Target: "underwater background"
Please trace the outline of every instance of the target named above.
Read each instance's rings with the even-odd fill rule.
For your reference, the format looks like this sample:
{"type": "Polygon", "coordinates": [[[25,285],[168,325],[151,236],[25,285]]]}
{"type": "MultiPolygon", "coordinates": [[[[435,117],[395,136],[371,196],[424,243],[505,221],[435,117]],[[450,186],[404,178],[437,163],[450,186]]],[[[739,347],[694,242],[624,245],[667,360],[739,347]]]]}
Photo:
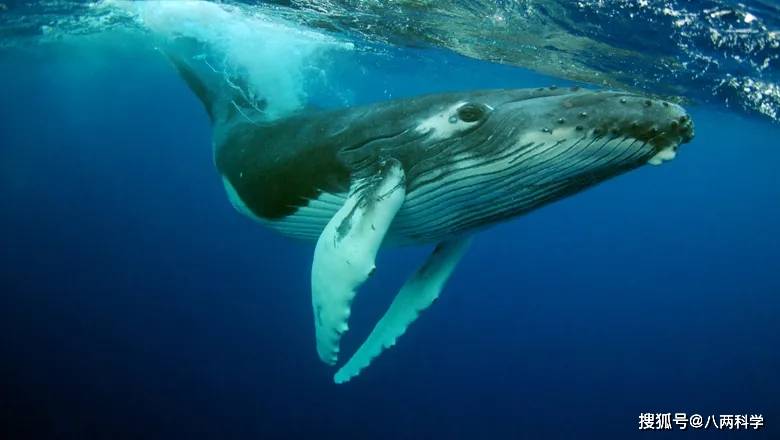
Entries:
{"type": "MultiPolygon", "coordinates": [[[[649,17],[688,18],[704,32],[691,37],[686,55],[706,53],[718,66],[707,70],[664,45],[671,36],[654,21],[644,29],[621,22],[646,2],[592,2],[556,22],[561,41],[588,38],[582,49],[538,47],[561,56],[553,63],[525,58],[515,41],[481,52],[482,36],[453,43],[453,32],[486,28],[482,22],[464,22],[459,5],[482,17],[484,2],[451,3],[419,2],[401,2],[386,11],[377,2],[279,2],[275,5],[213,4],[194,15],[192,2],[168,2],[185,8],[103,1],[85,6],[71,2],[4,2],[0,15],[0,423],[0,438],[351,438],[368,439],[717,437],[722,438],[780,438],[780,128],[777,123],[778,8],[771,2],[684,2],[686,14],[662,14],[677,2],[650,2],[649,17]],[[396,345],[348,384],[336,385],[314,351],[309,278],[313,245],[285,238],[239,215],[230,205],[212,161],[210,125],[205,111],[155,46],[173,34],[197,38],[258,74],[251,79],[279,113],[306,107],[338,107],[438,91],[558,85],[619,86],[665,96],[680,96],[696,124],[696,138],[662,167],[645,167],[479,234],[438,300],[396,345]],[[650,433],[638,431],[638,416],[643,413],[762,414],[766,427],[746,432],[695,430],[650,433]],[[690,44],[735,24],[694,21],[730,17],[752,32],[753,43],[690,44]],[[649,58],[677,59],[676,72],[633,62],[628,50],[649,58]],[[615,50],[613,58],[592,50],[593,60],[582,59],[594,38],[615,50]],[[730,76],[738,85],[707,88],[730,76]],[[625,15],[603,15],[604,3],[625,15]],[[457,23],[457,29],[413,23],[457,23]],[[574,74],[555,66],[581,66],[574,74]],[[599,71],[609,80],[591,81],[599,71]],[[412,17],[406,28],[398,17],[412,17]]],[[[358,297],[343,350],[352,353],[404,281],[430,251],[425,248],[391,248],[379,254],[376,274],[358,297]]],[[[521,7],[547,6],[545,14],[527,15],[541,23],[561,2],[493,2],[489,22],[519,23],[521,7]]],[[[499,29],[519,40],[540,29],[499,29]]],[[[647,16],[631,17],[630,23],[649,23],[647,16]]]]}

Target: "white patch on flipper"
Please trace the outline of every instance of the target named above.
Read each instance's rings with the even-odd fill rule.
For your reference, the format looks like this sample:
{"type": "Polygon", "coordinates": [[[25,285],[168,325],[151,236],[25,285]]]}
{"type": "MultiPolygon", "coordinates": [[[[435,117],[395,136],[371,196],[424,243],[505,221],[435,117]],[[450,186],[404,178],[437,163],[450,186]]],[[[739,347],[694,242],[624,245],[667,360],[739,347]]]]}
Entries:
{"type": "Polygon", "coordinates": [[[658,153],[648,160],[648,164],[655,165],[661,165],[663,162],[673,160],[676,156],[676,146],[669,146],[659,151],[658,153]]]}
{"type": "Polygon", "coordinates": [[[317,242],[315,249],[311,275],[312,291],[312,301],[315,317],[315,330],[318,355],[324,363],[333,364],[337,360],[341,335],[348,329],[347,323],[350,313],[350,307],[357,290],[367,279],[375,269],[375,257],[390,225],[405,199],[404,173],[399,161],[391,160],[386,163],[379,178],[372,182],[354,182],[349,196],[344,204],[327,224],[317,242]]]}
{"type": "Polygon", "coordinates": [[[460,102],[441,112],[422,120],[415,129],[419,133],[430,133],[429,140],[437,140],[447,138],[467,129],[480,121],[468,122],[462,121],[457,115],[457,109],[466,103],[460,102]]]}
{"type": "Polygon", "coordinates": [[[361,370],[368,366],[374,358],[387,348],[392,347],[413,321],[418,317],[420,312],[429,307],[438,296],[450,276],[471,242],[470,238],[460,238],[439,244],[429,258],[405,284],[398,293],[387,311],[376,325],[366,340],[344,366],[338,370],[334,377],[335,383],[344,383],[359,374],[361,370]]]}

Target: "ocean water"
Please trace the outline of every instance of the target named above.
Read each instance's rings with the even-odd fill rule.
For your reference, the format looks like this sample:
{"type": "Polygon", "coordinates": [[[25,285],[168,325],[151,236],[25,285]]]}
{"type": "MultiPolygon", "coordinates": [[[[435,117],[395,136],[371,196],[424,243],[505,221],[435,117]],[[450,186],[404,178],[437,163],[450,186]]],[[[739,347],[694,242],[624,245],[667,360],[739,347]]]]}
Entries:
{"type": "MultiPolygon", "coordinates": [[[[483,2],[447,2],[448,14],[433,2],[401,2],[384,10],[381,2],[278,2],[274,5],[98,2],[87,7],[69,2],[5,3],[0,20],[0,341],[0,438],[187,438],[504,439],[677,437],[682,438],[780,438],[780,167],[780,128],[776,121],[778,10],[773,2],[686,2],[650,2],[587,2],[574,13],[555,15],[563,3],[497,2],[487,14],[483,2]],[[182,35],[203,42],[233,75],[244,75],[278,116],[305,107],[339,107],[437,91],[557,85],[606,86],[592,77],[600,71],[607,85],[680,98],[696,123],[696,139],[681,147],[677,158],[659,167],[644,167],[479,234],[439,299],[394,346],[348,384],[333,384],[333,369],[319,362],[314,347],[309,278],[313,245],[285,238],[243,217],[231,207],[213,164],[210,123],[200,104],[156,47],[182,35]],[[649,433],[638,430],[640,413],[762,414],[765,427],[747,432],[706,429],[649,433]],[[688,20],[689,40],[628,25],[651,17],[673,17],[648,27],[688,20]],[[475,29],[503,35],[487,50],[475,29]],[[641,60],[673,59],[668,72],[641,60]],[[529,39],[542,28],[552,49],[529,39]],[[714,87],[729,76],[741,85],[714,87]],[[700,69],[703,56],[718,68],[700,69]],[[488,21],[466,20],[463,10],[488,21]],[[715,34],[733,36],[710,44],[715,34]],[[545,60],[528,55],[534,46],[545,60]]],[[[383,249],[376,274],[356,299],[343,351],[353,352],[429,247],[383,249]]]]}

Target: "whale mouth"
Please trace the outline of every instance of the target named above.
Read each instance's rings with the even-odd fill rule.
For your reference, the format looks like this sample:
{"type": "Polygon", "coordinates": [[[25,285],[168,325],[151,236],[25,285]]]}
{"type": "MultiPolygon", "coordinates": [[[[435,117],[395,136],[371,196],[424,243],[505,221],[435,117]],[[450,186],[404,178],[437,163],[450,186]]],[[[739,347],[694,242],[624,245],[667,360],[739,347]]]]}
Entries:
{"type": "Polygon", "coordinates": [[[691,118],[686,114],[684,114],[671,121],[665,129],[659,133],[659,137],[669,143],[656,143],[657,151],[646,163],[656,166],[675,159],[679,146],[689,142],[694,138],[695,134],[694,126],[691,118]]]}

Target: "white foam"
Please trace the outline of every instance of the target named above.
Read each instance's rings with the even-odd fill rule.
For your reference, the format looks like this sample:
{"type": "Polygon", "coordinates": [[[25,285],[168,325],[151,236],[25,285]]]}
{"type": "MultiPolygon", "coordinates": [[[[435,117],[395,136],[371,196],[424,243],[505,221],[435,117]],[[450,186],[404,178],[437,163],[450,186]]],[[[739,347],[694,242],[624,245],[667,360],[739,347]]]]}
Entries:
{"type": "Polygon", "coordinates": [[[209,54],[219,65],[214,67],[246,78],[253,95],[264,98],[267,103],[266,113],[269,118],[280,117],[300,109],[306,103],[307,95],[305,75],[310,70],[322,71],[328,59],[323,55],[332,50],[351,50],[353,45],[328,35],[310,30],[270,15],[261,8],[192,0],[158,1],[105,0],[98,5],[105,8],[116,8],[128,13],[144,28],[162,37],[171,39],[185,37],[197,40],[208,48],[209,54]]]}

